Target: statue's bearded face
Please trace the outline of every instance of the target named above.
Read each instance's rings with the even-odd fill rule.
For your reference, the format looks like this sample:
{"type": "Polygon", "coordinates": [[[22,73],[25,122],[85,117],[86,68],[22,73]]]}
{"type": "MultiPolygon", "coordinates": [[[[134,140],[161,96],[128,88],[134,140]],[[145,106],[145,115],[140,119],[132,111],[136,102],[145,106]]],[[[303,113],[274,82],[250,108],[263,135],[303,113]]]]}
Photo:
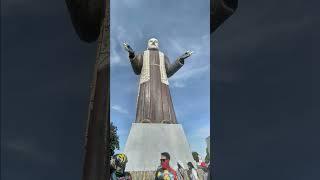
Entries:
{"type": "Polygon", "coordinates": [[[157,39],[153,38],[151,38],[148,42],[148,49],[158,49],[159,47],[159,43],[157,39]]]}

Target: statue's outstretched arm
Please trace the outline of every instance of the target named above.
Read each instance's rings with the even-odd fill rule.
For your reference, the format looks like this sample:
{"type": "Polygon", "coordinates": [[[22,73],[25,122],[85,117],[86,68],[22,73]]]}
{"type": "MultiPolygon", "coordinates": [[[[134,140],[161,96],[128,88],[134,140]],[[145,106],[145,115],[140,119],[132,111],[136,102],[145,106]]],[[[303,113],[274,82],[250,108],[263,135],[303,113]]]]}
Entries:
{"type": "Polygon", "coordinates": [[[104,18],[106,6],[106,0],[65,0],[66,3],[70,14],[73,25],[75,29],[81,40],[88,42],[92,42],[97,40],[99,36],[100,32],[101,25],[104,18]]]}
{"type": "Polygon", "coordinates": [[[133,71],[136,73],[134,74],[140,75],[142,69],[143,63],[143,55],[141,54],[135,54],[137,55],[132,56],[134,57],[130,56],[129,57],[133,71]]]}
{"type": "Polygon", "coordinates": [[[165,56],[165,65],[167,76],[168,78],[175,74],[184,64],[184,60],[183,62],[180,58],[176,59],[177,60],[173,63],[170,63],[169,59],[165,56]]]}
{"type": "Polygon", "coordinates": [[[170,62],[166,56],[165,59],[166,59],[165,62],[166,64],[165,65],[166,67],[167,77],[170,77],[178,71],[184,64],[185,60],[193,54],[193,52],[191,51],[186,51],[183,55],[179,56],[174,63],[170,64],[170,62]]]}
{"type": "Polygon", "coordinates": [[[135,74],[139,75],[141,72],[141,71],[143,64],[143,58],[142,54],[140,54],[136,55],[136,54],[129,44],[125,42],[126,43],[123,43],[124,48],[128,53],[129,57],[133,70],[135,73],[135,74]]]}

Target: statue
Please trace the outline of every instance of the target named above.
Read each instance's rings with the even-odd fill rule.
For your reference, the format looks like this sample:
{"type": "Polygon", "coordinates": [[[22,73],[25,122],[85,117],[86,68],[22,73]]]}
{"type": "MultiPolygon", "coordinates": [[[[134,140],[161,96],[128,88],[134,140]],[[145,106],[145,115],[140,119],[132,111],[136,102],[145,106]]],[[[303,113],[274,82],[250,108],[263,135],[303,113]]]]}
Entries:
{"type": "MultiPolygon", "coordinates": [[[[110,175],[108,170],[110,166],[108,158],[109,154],[105,150],[108,145],[109,123],[109,113],[110,109],[109,104],[109,85],[110,65],[109,40],[110,30],[109,26],[110,22],[109,12],[110,2],[109,0],[65,0],[69,11],[72,23],[77,34],[82,41],[90,43],[98,40],[97,54],[91,87],[91,91],[89,103],[86,135],[85,142],[84,164],[83,169],[83,180],[90,180],[94,179],[101,180],[105,180],[110,175]]],[[[210,0],[211,7],[210,14],[211,24],[210,33],[214,32],[227,18],[233,14],[237,7],[238,0],[210,0]]],[[[162,120],[166,120],[161,123],[177,123],[175,118],[156,118],[156,123],[162,120]]],[[[136,121],[141,122],[148,122],[147,119],[148,115],[141,115],[142,120],[137,118],[136,121]]],[[[169,101],[172,105],[170,94],[168,94],[169,101]]],[[[170,112],[173,108],[168,112],[174,115],[174,111],[170,112]]],[[[167,73],[167,76],[174,75],[167,73]]],[[[178,70],[176,66],[173,70],[178,70]]],[[[189,53],[184,56],[190,56],[189,53]]]]}
{"type": "Polygon", "coordinates": [[[176,72],[184,65],[186,59],[192,55],[193,51],[186,51],[184,54],[177,58],[175,62],[171,64],[168,58],[164,53],[159,50],[159,43],[157,39],[151,38],[148,42],[147,50],[140,54],[136,54],[130,46],[126,43],[124,43],[124,47],[129,54],[129,57],[134,73],[140,76],[139,89],[138,96],[137,100],[136,123],[159,123],[176,124],[177,122],[170,93],[169,86],[168,78],[172,76],[176,72]]]}

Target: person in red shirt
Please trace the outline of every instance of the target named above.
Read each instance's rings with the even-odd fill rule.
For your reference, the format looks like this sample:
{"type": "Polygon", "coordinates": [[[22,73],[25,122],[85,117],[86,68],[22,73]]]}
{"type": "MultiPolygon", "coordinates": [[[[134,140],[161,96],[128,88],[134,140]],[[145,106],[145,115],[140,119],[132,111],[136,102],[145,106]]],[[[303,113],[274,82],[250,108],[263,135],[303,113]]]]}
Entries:
{"type": "Polygon", "coordinates": [[[165,152],[161,153],[160,165],[157,171],[156,172],[155,176],[155,180],[178,180],[177,178],[177,174],[175,170],[174,169],[170,167],[170,157],[169,153],[165,152]]]}

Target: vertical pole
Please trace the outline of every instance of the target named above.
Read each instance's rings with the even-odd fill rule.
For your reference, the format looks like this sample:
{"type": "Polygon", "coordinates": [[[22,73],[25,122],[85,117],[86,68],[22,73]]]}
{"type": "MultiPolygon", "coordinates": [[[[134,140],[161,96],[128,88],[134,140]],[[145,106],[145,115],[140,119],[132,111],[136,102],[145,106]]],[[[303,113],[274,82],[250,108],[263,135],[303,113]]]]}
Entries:
{"type": "Polygon", "coordinates": [[[92,83],[90,87],[91,89],[87,123],[85,141],[85,148],[83,174],[82,180],[106,180],[110,175],[109,168],[110,170],[109,158],[110,154],[109,149],[109,138],[110,132],[109,128],[110,124],[109,101],[109,92],[110,66],[109,37],[110,30],[109,15],[109,0],[106,0],[106,9],[105,16],[101,30],[98,42],[96,61],[95,63],[92,83]]]}

